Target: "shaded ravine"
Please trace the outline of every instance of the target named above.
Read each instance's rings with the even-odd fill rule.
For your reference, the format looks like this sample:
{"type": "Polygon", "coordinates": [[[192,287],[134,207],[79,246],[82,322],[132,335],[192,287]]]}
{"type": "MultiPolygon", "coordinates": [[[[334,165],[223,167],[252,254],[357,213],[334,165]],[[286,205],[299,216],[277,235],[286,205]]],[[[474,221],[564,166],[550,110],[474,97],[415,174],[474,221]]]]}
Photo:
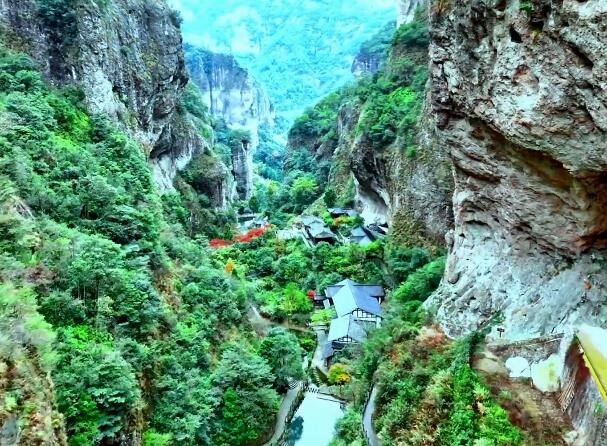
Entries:
{"type": "Polygon", "coordinates": [[[369,446],[381,446],[376,432],[373,425],[373,418],[375,411],[375,404],[377,396],[378,390],[375,384],[371,392],[364,411],[363,418],[363,430],[369,446]]]}

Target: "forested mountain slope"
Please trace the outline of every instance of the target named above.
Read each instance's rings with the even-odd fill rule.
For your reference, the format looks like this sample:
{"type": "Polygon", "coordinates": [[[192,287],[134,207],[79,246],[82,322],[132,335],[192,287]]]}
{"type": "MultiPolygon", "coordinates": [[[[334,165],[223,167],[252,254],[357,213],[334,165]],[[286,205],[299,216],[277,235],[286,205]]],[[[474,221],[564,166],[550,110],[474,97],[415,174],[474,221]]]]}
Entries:
{"type": "Polygon", "coordinates": [[[279,1],[263,0],[255,2],[236,0],[213,1],[176,0],[172,3],[181,11],[184,19],[184,35],[187,42],[218,52],[232,54],[246,67],[251,69],[256,78],[267,87],[271,97],[277,105],[277,115],[290,123],[304,109],[335,89],[351,78],[351,63],[362,42],[388,22],[394,20],[395,6],[394,1],[347,0],[317,0],[302,2],[293,0],[279,1]]]}
{"type": "Polygon", "coordinates": [[[209,193],[227,180],[222,157],[231,139],[229,130],[215,127],[197,91],[188,86],[177,16],[162,2],[116,0],[93,2],[42,0],[0,3],[0,97],[0,329],[0,436],[2,444],[89,445],[243,444],[259,438],[270,430],[278,403],[272,370],[259,353],[259,340],[244,321],[248,288],[211,262],[204,236],[215,236],[226,220],[212,209],[224,202],[224,193],[209,193]],[[168,156],[167,170],[159,173],[157,163],[168,156]]]}
{"type": "Polygon", "coordinates": [[[318,163],[325,165],[325,169],[313,172],[320,184],[336,192],[340,204],[355,203],[367,222],[388,222],[393,224],[392,235],[409,244],[427,239],[441,245],[443,236],[451,222],[451,202],[452,182],[450,168],[446,153],[434,144],[431,137],[432,124],[425,112],[425,99],[429,37],[423,11],[419,9],[417,19],[400,27],[390,40],[386,63],[377,73],[369,74],[328,96],[297,119],[290,131],[286,165],[289,169],[302,151],[311,154],[318,163]]]}

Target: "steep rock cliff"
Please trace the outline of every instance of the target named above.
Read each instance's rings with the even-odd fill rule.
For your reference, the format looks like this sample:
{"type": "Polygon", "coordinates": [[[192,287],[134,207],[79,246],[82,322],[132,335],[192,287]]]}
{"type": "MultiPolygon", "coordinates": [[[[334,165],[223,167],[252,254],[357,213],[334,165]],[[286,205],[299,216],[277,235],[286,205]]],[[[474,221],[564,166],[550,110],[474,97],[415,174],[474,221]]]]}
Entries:
{"type": "Polygon", "coordinates": [[[418,8],[424,4],[424,0],[397,0],[397,26],[410,23],[414,20],[416,11],[418,8]]]}
{"type": "Polygon", "coordinates": [[[10,46],[23,50],[33,55],[48,78],[59,84],[75,84],[82,88],[90,112],[106,114],[116,121],[140,142],[148,155],[161,191],[171,190],[177,172],[185,166],[195,154],[201,152],[211,141],[204,141],[185,117],[179,115],[176,110],[188,79],[186,70],[178,15],[163,1],[151,2],[140,0],[117,0],[109,2],[72,0],[54,3],[48,9],[35,0],[1,0],[0,5],[0,31],[10,46]]]}
{"type": "Polygon", "coordinates": [[[266,92],[247,70],[240,65],[233,56],[213,53],[209,51],[187,46],[187,65],[194,83],[201,91],[203,99],[213,116],[223,119],[229,128],[248,132],[250,136],[242,143],[232,147],[232,155],[233,173],[237,184],[239,196],[245,200],[251,197],[253,186],[253,158],[255,151],[259,144],[259,130],[262,125],[273,125],[274,119],[274,108],[266,92]]]}
{"type": "Polygon", "coordinates": [[[384,64],[388,56],[390,46],[396,26],[393,21],[388,23],[375,35],[370,39],[361,45],[361,47],[352,64],[352,73],[358,77],[376,73],[384,64]]]}
{"type": "Polygon", "coordinates": [[[568,333],[585,322],[595,326],[607,324],[605,255],[607,166],[607,96],[603,87],[607,80],[604,48],[607,43],[607,4],[601,0],[512,2],[475,0],[438,5],[432,11],[431,79],[433,112],[439,127],[437,142],[453,159],[456,190],[454,196],[455,228],[448,238],[451,252],[443,284],[429,305],[438,308],[438,318],[451,336],[467,333],[495,316],[503,317],[504,338],[518,340],[554,333],[568,333]]]}
{"type": "Polygon", "coordinates": [[[12,38],[17,41],[35,57],[49,77],[60,83],[76,83],[83,88],[90,110],[95,113],[105,113],[124,123],[141,142],[151,149],[170,120],[187,78],[181,45],[182,41],[177,17],[164,2],[147,2],[140,0],[118,0],[110,2],[85,2],[76,0],[66,1],[58,10],[46,11],[39,7],[36,0],[5,0],[0,3],[0,23],[8,28],[12,38]]]}
{"type": "Polygon", "coordinates": [[[330,162],[331,166],[328,183],[342,198],[353,186],[355,203],[366,222],[388,222],[393,226],[392,235],[402,243],[423,243],[442,244],[444,237],[452,222],[451,205],[452,179],[451,168],[446,153],[438,148],[431,137],[433,125],[424,112],[428,37],[422,16],[417,21],[402,26],[390,40],[389,53],[385,66],[372,77],[364,77],[356,84],[340,91],[319,104],[298,120],[290,133],[289,148],[293,151],[303,147],[312,152],[317,160],[330,162]]]}

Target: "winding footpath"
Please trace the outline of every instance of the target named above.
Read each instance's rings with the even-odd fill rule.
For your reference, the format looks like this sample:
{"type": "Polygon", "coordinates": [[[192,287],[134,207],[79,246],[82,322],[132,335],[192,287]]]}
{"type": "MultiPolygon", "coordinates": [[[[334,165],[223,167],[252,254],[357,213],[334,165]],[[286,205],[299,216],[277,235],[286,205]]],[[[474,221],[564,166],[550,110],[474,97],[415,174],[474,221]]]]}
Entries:
{"type": "Polygon", "coordinates": [[[373,446],[381,446],[376,432],[373,425],[373,416],[375,412],[375,403],[377,396],[378,390],[376,386],[373,386],[370,396],[364,411],[363,420],[363,428],[367,441],[368,445],[373,446]]]}
{"type": "Polygon", "coordinates": [[[264,446],[275,446],[282,436],[287,426],[287,417],[292,406],[303,384],[302,382],[298,382],[297,386],[289,389],[282,402],[279,410],[273,436],[264,446]]]}

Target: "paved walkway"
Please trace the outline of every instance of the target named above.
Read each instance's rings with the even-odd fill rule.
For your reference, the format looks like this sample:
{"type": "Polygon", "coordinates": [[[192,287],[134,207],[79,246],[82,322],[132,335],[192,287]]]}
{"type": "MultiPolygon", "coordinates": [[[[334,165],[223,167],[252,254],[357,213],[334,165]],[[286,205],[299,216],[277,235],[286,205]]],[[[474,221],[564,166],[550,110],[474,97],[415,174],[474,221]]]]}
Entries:
{"type": "Polygon", "coordinates": [[[251,303],[247,312],[247,318],[258,335],[266,337],[271,327],[282,327],[291,330],[301,332],[309,332],[308,328],[292,324],[287,321],[280,323],[272,321],[263,317],[255,305],[251,303]]]}
{"type": "Polygon", "coordinates": [[[324,374],[328,373],[325,367],[325,364],[322,358],[322,355],[324,346],[327,341],[327,334],[325,330],[319,329],[315,329],[317,337],[317,345],[312,361],[312,366],[320,369],[324,374]]]}
{"type": "Polygon", "coordinates": [[[299,382],[297,386],[291,389],[289,389],[282,402],[279,410],[273,436],[264,446],[274,446],[278,441],[283,434],[285,430],[286,426],[286,419],[293,404],[303,384],[302,382],[299,382]]]}
{"type": "Polygon", "coordinates": [[[370,446],[380,446],[380,443],[374,428],[373,423],[373,417],[375,410],[375,402],[377,395],[378,391],[376,386],[374,386],[371,393],[369,400],[365,408],[363,419],[363,427],[365,434],[367,438],[367,441],[370,446]]]}

